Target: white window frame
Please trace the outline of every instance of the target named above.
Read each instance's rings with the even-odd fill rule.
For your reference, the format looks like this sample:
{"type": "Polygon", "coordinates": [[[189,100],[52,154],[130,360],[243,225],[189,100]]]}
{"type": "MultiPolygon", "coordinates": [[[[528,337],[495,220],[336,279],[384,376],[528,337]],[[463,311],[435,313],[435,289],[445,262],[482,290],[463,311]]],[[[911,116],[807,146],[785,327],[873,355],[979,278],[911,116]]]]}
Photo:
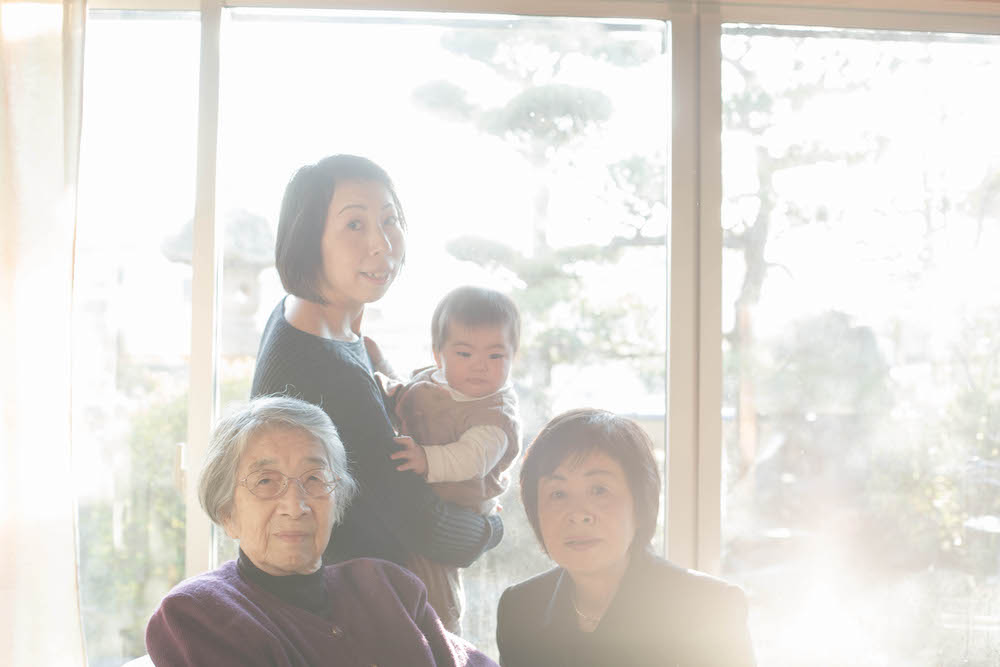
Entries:
{"type": "Polygon", "coordinates": [[[722,365],[721,330],[722,233],[720,36],[723,23],[736,23],[969,33],[1000,35],[1000,0],[769,0],[767,4],[738,0],[728,2],[623,0],[240,0],[90,0],[89,9],[200,11],[202,21],[192,291],[191,370],[188,414],[185,563],[188,577],[212,567],[211,523],[199,507],[193,472],[206,453],[215,407],[219,248],[215,218],[215,191],[221,13],[222,7],[267,7],[389,10],[650,19],[670,21],[672,47],[671,228],[669,242],[668,310],[669,322],[667,372],[666,543],[667,557],[682,565],[718,574],[721,554],[722,365]]]}

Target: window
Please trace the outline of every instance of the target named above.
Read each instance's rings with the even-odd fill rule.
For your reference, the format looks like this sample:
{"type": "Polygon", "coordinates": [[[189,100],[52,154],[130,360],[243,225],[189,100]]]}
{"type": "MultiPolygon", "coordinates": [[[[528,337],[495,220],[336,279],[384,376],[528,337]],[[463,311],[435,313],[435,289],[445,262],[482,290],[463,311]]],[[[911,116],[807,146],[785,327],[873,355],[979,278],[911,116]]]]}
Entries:
{"type": "Polygon", "coordinates": [[[722,36],[723,146],[724,405],[725,465],[724,573],[744,584],[754,600],[754,636],[762,665],[932,665],[995,661],[1000,619],[997,614],[997,484],[1000,480],[1000,337],[1000,274],[994,264],[1000,248],[1000,96],[987,82],[1000,79],[1000,37],[742,25],[726,25],[722,36]]]}
{"type": "MultiPolygon", "coordinates": [[[[430,317],[438,300],[451,288],[465,283],[486,284],[511,294],[521,308],[525,332],[513,372],[528,440],[556,412],[586,403],[638,415],[662,443],[666,322],[666,172],[669,63],[664,53],[666,26],[661,22],[437,16],[335,12],[241,10],[224,13],[219,173],[220,206],[226,231],[220,369],[241,399],[248,395],[259,332],[283,292],[271,265],[278,210],[284,187],[295,168],[335,152],[361,153],[384,165],[395,181],[409,222],[407,267],[385,298],[366,309],[366,329],[402,373],[431,364],[430,317]],[[494,260],[498,247],[510,252],[509,259],[494,260]],[[358,63],[352,68],[330,66],[342,62],[358,63]]],[[[505,586],[550,567],[520,510],[516,488],[504,497],[505,540],[464,573],[468,608],[463,620],[465,636],[486,650],[493,646],[496,603],[505,586]]]]}
{"type": "Polygon", "coordinates": [[[89,664],[120,665],[123,658],[145,654],[145,621],[162,594],[185,576],[184,547],[185,513],[181,467],[182,444],[186,441],[191,311],[190,229],[194,198],[192,173],[195,165],[199,24],[197,13],[111,12],[91,11],[87,27],[84,113],[74,289],[74,465],[77,480],[81,603],[89,664]]]}
{"type": "MultiPolygon", "coordinates": [[[[79,486],[81,594],[90,665],[117,665],[144,652],[142,633],[150,611],[173,583],[235,553],[184,490],[196,474],[211,422],[196,396],[215,395],[215,415],[249,392],[260,329],[281,294],[271,249],[282,191],[294,168],[333,152],[371,156],[393,175],[410,224],[408,266],[387,297],[366,312],[366,326],[401,371],[429,364],[429,317],[435,303],[453,284],[485,283],[513,294],[526,325],[516,375],[528,440],[550,416],[585,403],[633,415],[655,436],[668,485],[657,547],[682,564],[722,574],[746,587],[760,665],[931,665],[996,661],[998,509],[994,498],[1000,465],[999,274],[989,261],[1000,251],[1000,98],[997,93],[1000,12],[986,3],[880,1],[883,11],[832,9],[814,0],[772,7],[736,0],[723,3],[541,3],[530,11],[593,14],[592,19],[515,16],[507,2],[484,14],[389,12],[372,0],[360,11],[203,5],[202,11],[167,11],[185,0],[99,0],[89,14],[75,296],[74,447],[79,486]],[[217,266],[192,258],[192,241],[217,231],[217,266]],[[215,210],[194,221],[196,193],[215,210]]],[[[504,587],[550,566],[534,542],[514,490],[504,498],[505,541],[466,572],[466,637],[494,655],[494,604],[504,587]]]]}
{"type": "MultiPolygon", "coordinates": [[[[524,320],[521,350],[513,374],[520,398],[526,442],[556,412],[587,403],[631,414],[649,428],[662,458],[666,335],[667,133],[670,97],[666,23],[660,21],[563,19],[235,9],[223,11],[216,216],[222,239],[218,316],[217,394],[222,405],[247,398],[261,329],[283,292],[273,266],[274,237],[283,188],[296,168],[334,152],[366,154],[387,168],[395,181],[409,222],[407,266],[387,297],[366,310],[366,332],[379,342],[396,368],[407,371],[431,364],[430,317],[436,303],[450,288],[465,283],[488,284],[514,296],[524,320]],[[489,250],[509,250],[510,261],[488,259],[489,250]]],[[[465,637],[493,654],[495,606],[504,587],[550,567],[520,509],[515,487],[504,499],[505,540],[466,572],[465,637]]],[[[191,261],[191,214],[172,222],[170,249],[181,264],[191,261]]],[[[156,600],[175,582],[162,582],[157,595],[130,612],[129,623],[141,629],[156,600]]],[[[235,545],[218,530],[213,533],[215,562],[235,556],[235,545]]],[[[182,555],[183,528],[165,545],[182,555]]],[[[103,631],[113,637],[121,629],[109,625],[103,631]]],[[[185,359],[172,369],[183,376],[185,359]]],[[[193,145],[188,134],[172,138],[193,145]]]]}

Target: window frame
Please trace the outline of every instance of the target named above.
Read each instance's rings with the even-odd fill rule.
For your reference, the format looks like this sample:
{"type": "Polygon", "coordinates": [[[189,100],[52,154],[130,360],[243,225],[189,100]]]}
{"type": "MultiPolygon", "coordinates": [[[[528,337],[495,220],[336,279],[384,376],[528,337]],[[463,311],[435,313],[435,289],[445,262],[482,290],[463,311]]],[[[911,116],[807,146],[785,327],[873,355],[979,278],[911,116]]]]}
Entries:
{"type": "Polygon", "coordinates": [[[722,400],[722,261],[721,54],[718,47],[723,24],[736,23],[1000,35],[1000,0],[770,0],[767,5],[745,0],[718,2],[659,0],[251,0],[91,0],[90,9],[199,11],[202,22],[199,86],[198,135],[192,274],[191,366],[185,484],[186,523],[185,560],[186,577],[213,568],[212,526],[198,504],[195,472],[206,451],[217,402],[215,363],[218,333],[216,313],[221,278],[215,208],[218,125],[221,15],[223,7],[262,7],[486,13],[664,20],[670,24],[672,95],[671,154],[669,168],[671,196],[667,306],[668,316],[665,489],[666,556],[680,565],[718,574],[721,566],[722,400]]]}

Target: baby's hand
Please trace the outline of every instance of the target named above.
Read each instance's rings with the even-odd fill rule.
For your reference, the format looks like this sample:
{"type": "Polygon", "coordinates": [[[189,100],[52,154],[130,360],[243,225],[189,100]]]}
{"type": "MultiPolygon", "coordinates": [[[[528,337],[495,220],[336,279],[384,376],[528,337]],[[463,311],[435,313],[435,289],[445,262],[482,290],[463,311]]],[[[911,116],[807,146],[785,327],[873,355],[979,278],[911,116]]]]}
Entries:
{"type": "Polygon", "coordinates": [[[395,460],[403,460],[403,463],[397,466],[397,470],[404,471],[411,470],[422,476],[426,476],[428,468],[427,458],[422,446],[418,445],[413,439],[408,436],[402,436],[394,438],[395,442],[404,448],[389,457],[395,460]]]}

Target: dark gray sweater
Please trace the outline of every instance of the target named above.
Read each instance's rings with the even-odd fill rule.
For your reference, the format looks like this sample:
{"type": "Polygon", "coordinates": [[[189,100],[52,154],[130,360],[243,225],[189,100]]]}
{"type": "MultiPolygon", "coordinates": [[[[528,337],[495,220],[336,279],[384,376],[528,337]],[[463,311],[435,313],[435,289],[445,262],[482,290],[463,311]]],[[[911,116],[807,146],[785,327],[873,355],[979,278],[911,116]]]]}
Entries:
{"type": "Polygon", "coordinates": [[[410,471],[398,472],[389,456],[400,448],[393,441],[394,432],[362,340],[350,343],[317,337],[294,328],[284,318],[284,299],[277,304],[263,332],[251,392],[252,396],[281,393],[300,398],[323,408],[335,424],[345,445],[352,471],[359,484],[359,493],[334,531],[323,560],[330,563],[361,557],[376,557],[403,565],[411,552],[445,564],[467,567],[484,551],[497,545],[503,534],[501,519],[496,515],[485,516],[441,500],[421,477],[410,471]]]}

